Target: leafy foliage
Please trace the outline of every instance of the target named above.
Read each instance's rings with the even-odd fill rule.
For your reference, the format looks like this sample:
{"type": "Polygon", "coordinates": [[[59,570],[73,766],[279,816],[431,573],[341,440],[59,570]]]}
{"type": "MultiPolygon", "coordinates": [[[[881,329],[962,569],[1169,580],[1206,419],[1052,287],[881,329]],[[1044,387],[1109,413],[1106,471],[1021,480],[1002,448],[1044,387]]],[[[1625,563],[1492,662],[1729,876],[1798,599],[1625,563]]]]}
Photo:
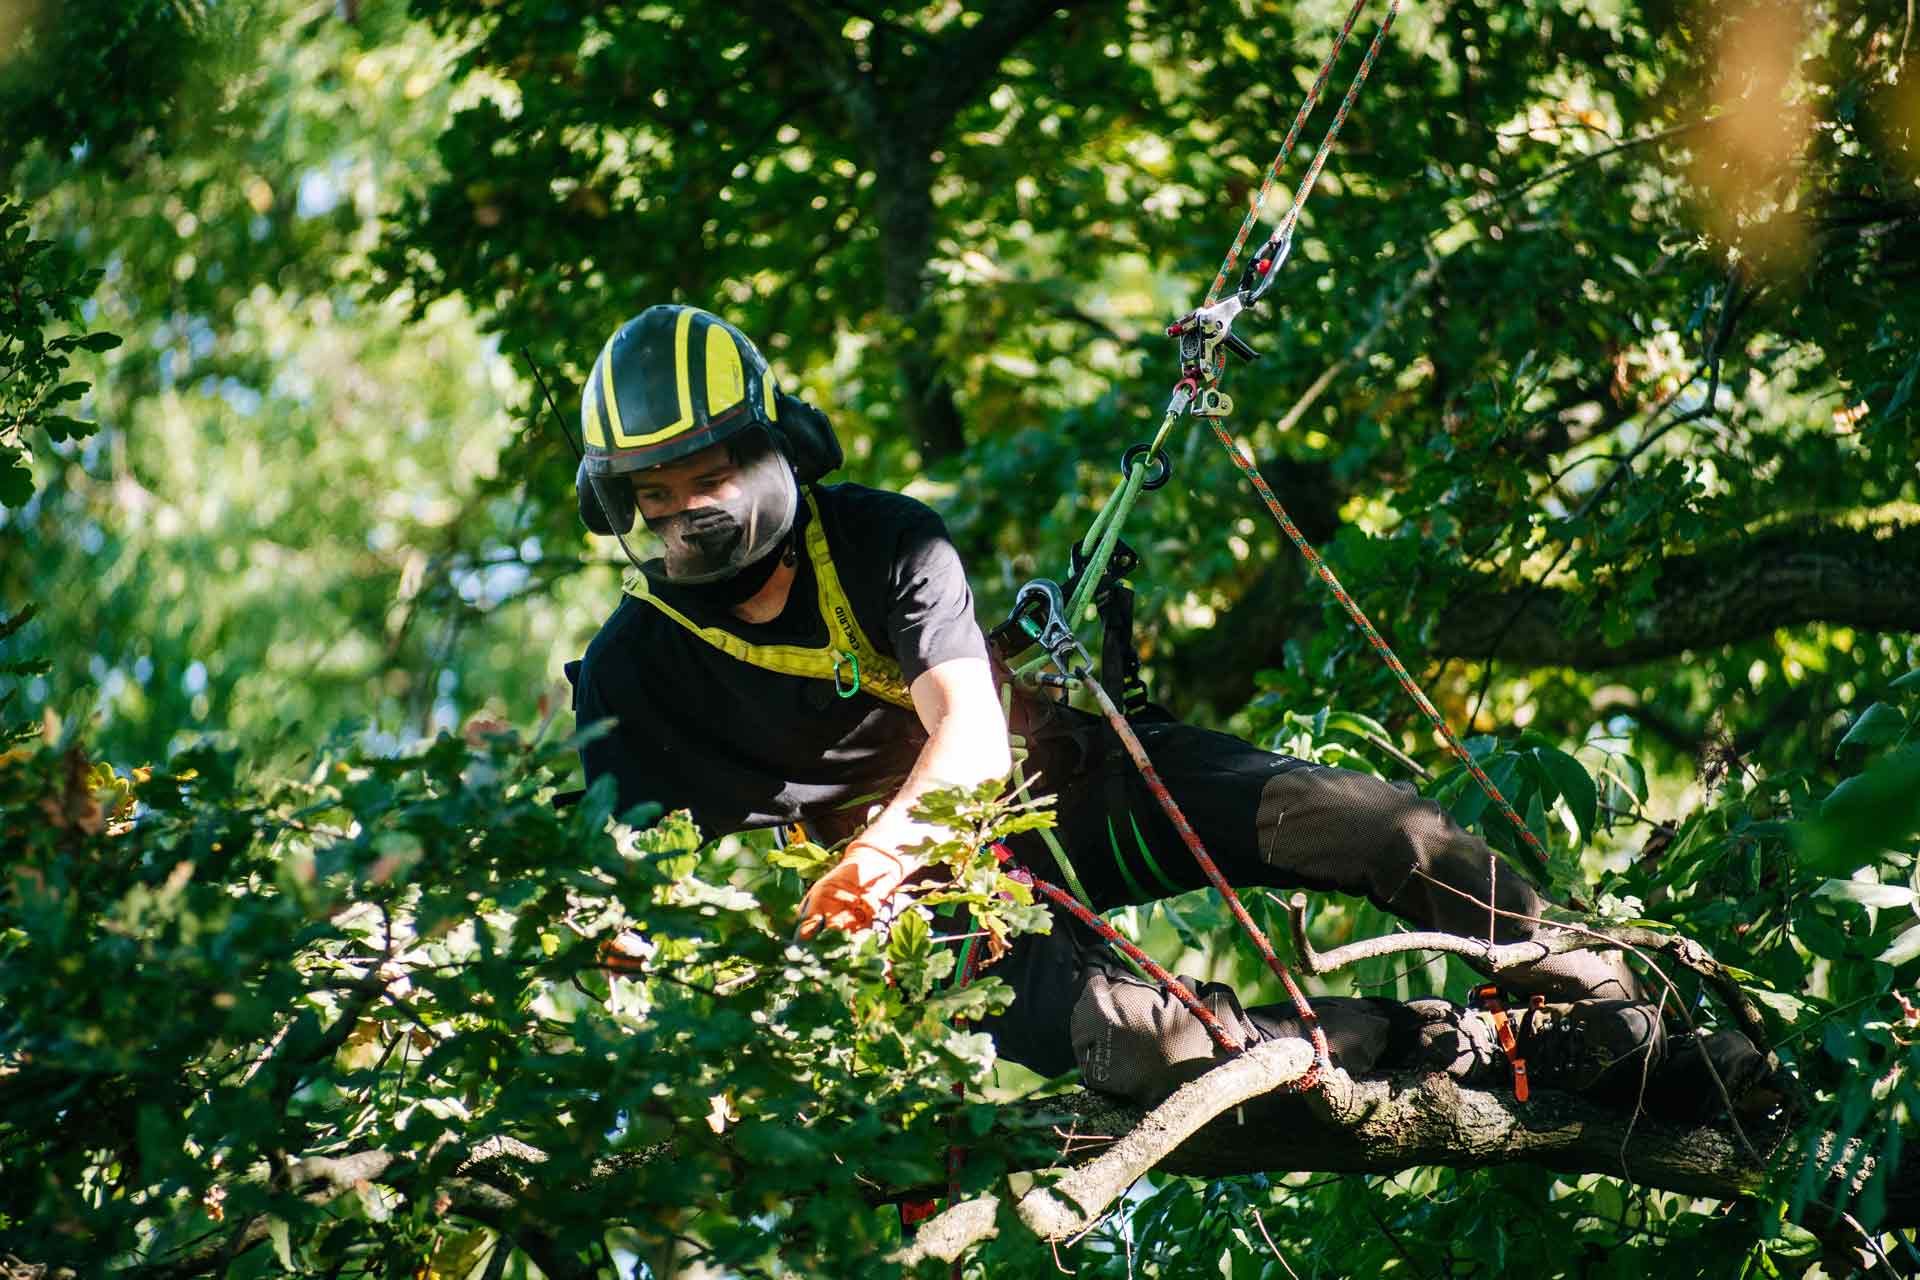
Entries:
{"type": "Polygon", "coordinates": [[[43,434],[49,443],[85,438],[95,426],[61,411],[63,406],[84,398],[91,384],[64,377],[76,351],[103,352],[119,346],[119,338],[109,333],[70,332],[49,334],[49,329],[80,327],[82,305],[96,289],[102,272],[86,268],[77,254],[62,244],[34,237],[24,211],[15,203],[0,201],[0,360],[0,383],[6,395],[0,402],[0,508],[20,508],[32,495],[34,486],[27,462],[32,439],[43,434]]]}
{"type": "MultiPolygon", "coordinates": [[[[211,1258],[205,1240],[225,1224],[259,1247],[236,1262],[240,1271],[431,1268],[452,1275],[490,1252],[503,1227],[551,1274],[604,1259],[609,1248],[660,1258],[682,1251],[736,1269],[783,1262],[814,1274],[868,1274],[891,1235],[872,1205],[891,1189],[941,1185],[949,1135],[988,1132],[995,1109],[958,1093],[980,1083],[991,1049],[964,1021],[1006,1004],[998,979],[952,985],[953,949],[933,946],[926,911],[910,908],[885,935],[820,949],[789,938],[801,881],[737,844],[707,848],[682,815],[607,834],[608,785],[562,813],[550,805],[553,778],[571,768],[574,741],[523,742],[507,733],[477,750],[450,736],[404,759],[323,752],[302,779],[260,785],[231,752],[188,751],[164,771],[129,778],[92,765],[72,740],[16,748],[0,767],[9,867],[0,900],[0,1141],[9,1169],[0,1218],[10,1249],[39,1261],[165,1271],[211,1258]]],[[[963,873],[938,901],[988,904],[997,874],[984,843],[1020,823],[986,794],[945,800],[957,837],[932,851],[963,873]]],[[[997,928],[1018,932],[1037,917],[1002,904],[997,928]]],[[[983,1155],[968,1179],[988,1181],[1002,1165],[983,1155]]]]}
{"type": "MultiPolygon", "coordinates": [[[[18,512],[34,494],[34,482],[28,462],[35,438],[43,436],[49,444],[83,438],[93,433],[94,425],[61,410],[86,395],[90,384],[65,377],[76,352],[102,353],[120,345],[117,336],[103,332],[57,332],[80,326],[82,305],[97,287],[101,272],[85,268],[76,253],[58,243],[34,237],[22,208],[0,196],[0,530],[14,530],[18,512]]],[[[0,745],[25,735],[29,727],[10,720],[18,690],[0,692],[0,745]]],[[[0,675],[13,679],[43,675],[49,668],[43,659],[24,657],[0,661],[0,675]]],[[[33,617],[30,604],[11,615],[0,614],[0,645],[33,617]]]]}
{"type": "MultiPolygon", "coordinates": [[[[933,1016],[988,1008],[993,984],[952,992],[941,918],[907,913],[887,935],[837,953],[795,949],[784,936],[801,872],[825,852],[710,845],[673,819],[607,836],[604,795],[558,814],[545,801],[568,761],[556,674],[616,597],[614,570],[576,527],[567,450],[526,375],[530,357],[568,394],[615,323],[662,298],[714,305],[764,341],[785,382],[831,410],[859,481],[913,489],[949,518],[991,620],[1025,578],[1063,568],[1127,445],[1157,424],[1173,369],[1159,327],[1197,301],[1340,15],[1327,5],[975,4],[854,10],[780,0],[717,8],[436,0],[234,6],[77,0],[0,12],[8,199],[0,204],[0,658],[8,752],[0,766],[0,1235],[29,1260],[175,1269],[244,1229],[249,1249],[200,1269],[498,1271],[716,1262],[742,1272],[860,1274],[894,1236],[863,1178],[938,1186],[947,1134],[991,1127],[981,1042],[933,1016]],[[522,729],[477,749],[444,733],[479,711],[522,729]]],[[[1068,1265],[1113,1274],[1463,1271],[1607,1274],[1805,1271],[1839,1169],[1855,1217],[1875,1224],[1912,1120],[1916,986],[1914,541],[1920,60],[1900,4],[1481,2],[1403,12],[1311,204],[1274,301],[1240,327],[1265,354],[1232,376],[1233,432],[1553,853],[1552,879],[1603,916],[1679,928],[1740,969],[1814,1102],[1762,1194],[1722,1217],[1606,1179],[1413,1171],[1392,1179],[1160,1180],[1090,1237],[1068,1265]]],[[[1514,840],[1196,431],[1181,430],[1169,483],[1132,517],[1148,676],[1175,707],[1299,756],[1412,780],[1505,848],[1514,840]]],[[[1276,996],[1214,902],[1192,896],[1120,914],[1160,959],[1276,996]]],[[[948,860],[959,896],[1010,931],[1033,921],[980,852],[981,829],[1035,820],[979,796],[948,860]]],[[[1374,961],[1330,985],[1398,997],[1463,988],[1461,970],[1374,961]]],[[[1328,944],[1393,926],[1366,904],[1321,902],[1313,927],[1328,944]]],[[[973,1261],[998,1276],[1054,1266],[1007,1238],[973,1261]]]]}

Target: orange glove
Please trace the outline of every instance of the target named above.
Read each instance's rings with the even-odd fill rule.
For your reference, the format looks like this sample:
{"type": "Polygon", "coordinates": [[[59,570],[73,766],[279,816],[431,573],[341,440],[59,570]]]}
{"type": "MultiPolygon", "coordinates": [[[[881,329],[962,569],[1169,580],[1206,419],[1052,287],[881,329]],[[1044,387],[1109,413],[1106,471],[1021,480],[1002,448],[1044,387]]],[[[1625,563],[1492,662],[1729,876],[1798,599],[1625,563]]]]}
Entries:
{"type": "Polygon", "coordinates": [[[854,841],[839,862],[811,886],[801,903],[797,937],[810,940],[824,928],[853,933],[870,927],[886,902],[904,881],[912,869],[907,861],[878,845],[854,841]]]}

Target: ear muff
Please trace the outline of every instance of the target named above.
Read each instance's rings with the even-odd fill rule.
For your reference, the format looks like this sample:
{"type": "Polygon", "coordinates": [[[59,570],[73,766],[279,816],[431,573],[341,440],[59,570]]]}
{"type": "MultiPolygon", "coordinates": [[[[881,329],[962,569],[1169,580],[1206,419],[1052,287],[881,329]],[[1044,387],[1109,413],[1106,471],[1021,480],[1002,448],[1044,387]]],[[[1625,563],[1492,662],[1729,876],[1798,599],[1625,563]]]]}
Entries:
{"type": "Polygon", "coordinates": [[[827,417],[811,404],[783,392],[776,392],[777,417],[771,428],[779,448],[793,466],[800,484],[814,483],[839,468],[844,463],[844,452],[827,417]]]}
{"type": "Polygon", "coordinates": [[[603,536],[624,535],[632,530],[636,511],[631,489],[624,477],[611,477],[612,483],[595,484],[582,461],[576,468],[576,491],[579,514],[583,522],[592,533],[603,536]]]}

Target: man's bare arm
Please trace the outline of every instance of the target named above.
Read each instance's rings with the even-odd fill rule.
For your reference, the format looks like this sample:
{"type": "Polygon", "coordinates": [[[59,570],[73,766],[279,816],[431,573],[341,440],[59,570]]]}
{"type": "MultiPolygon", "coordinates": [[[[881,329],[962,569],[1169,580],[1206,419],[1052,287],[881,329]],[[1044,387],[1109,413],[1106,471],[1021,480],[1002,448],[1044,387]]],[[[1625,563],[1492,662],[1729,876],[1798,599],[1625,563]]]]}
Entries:
{"type": "Polygon", "coordinates": [[[1006,777],[1011,768],[1007,728],[988,663],[980,658],[950,659],[926,671],[913,682],[909,691],[928,738],[905,782],[888,804],[857,839],[893,853],[927,838],[939,838],[943,833],[911,818],[912,807],[929,791],[956,786],[975,786],[990,779],[1006,777]]]}
{"type": "Polygon", "coordinates": [[[801,908],[803,936],[822,926],[848,930],[866,927],[880,907],[905,878],[924,864],[904,848],[944,833],[912,818],[911,812],[920,797],[935,789],[974,785],[1009,774],[1011,767],[1007,730],[988,662],[975,658],[958,658],[939,663],[914,680],[909,691],[928,738],[905,782],[877,817],[849,845],[846,857],[814,886],[801,908]]]}

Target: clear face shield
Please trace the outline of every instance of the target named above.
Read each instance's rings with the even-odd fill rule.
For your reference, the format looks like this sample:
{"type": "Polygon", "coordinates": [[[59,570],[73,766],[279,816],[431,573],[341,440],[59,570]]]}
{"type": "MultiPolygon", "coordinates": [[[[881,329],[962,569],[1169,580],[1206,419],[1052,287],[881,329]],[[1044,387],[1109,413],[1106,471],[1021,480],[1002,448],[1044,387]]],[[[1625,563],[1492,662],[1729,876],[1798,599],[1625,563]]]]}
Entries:
{"type": "Polygon", "coordinates": [[[800,498],[791,465],[764,430],[752,429],[680,460],[637,471],[590,477],[594,493],[616,531],[623,522],[617,514],[630,510],[637,514],[628,532],[615,534],[628,560],[651,578],[682,587],[727,581],[775,551],[793,527],[800,498]]]}

